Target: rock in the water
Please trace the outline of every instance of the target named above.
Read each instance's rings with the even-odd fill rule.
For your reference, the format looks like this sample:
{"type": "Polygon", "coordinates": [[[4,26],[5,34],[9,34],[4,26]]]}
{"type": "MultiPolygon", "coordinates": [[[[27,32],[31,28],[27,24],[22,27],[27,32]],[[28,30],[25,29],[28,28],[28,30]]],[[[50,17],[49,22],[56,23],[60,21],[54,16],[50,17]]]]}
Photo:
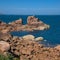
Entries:
{"type": "Polygon", "coordinates": [[[41,37],[37,37],[36,39],[35,37],[35,41],[41,41],[45,38],[41,37]]]}
{"type": "Polygon", "coordinates": [[[36,27],[44,25],[44,23],[37,18],[33,16],[29,16],[27,19],[27,24],[31,26],[35,26],[36,27]]]}
{"type": "Polygon", "coordinates": [[[22,37],[24,38],[22,39],[27,40],[34,40],[35,37],[32,35],[26,35],[22,37]]]}
{"type": "Polygon", "coordinates": [[[10,47],[9,43],[8,43],[4,41],[0,41],[0,52],[7,52],[10,48],[10,47]]]}
{"type": "Polygon", "coordinates": [[[0,31],[3,33],[7,33],[13,31],[28,31],[41,30],[48,29],[50,26],[44,23],[44,22],[33,16],[28,16],[27,20],[27,24],[24,25],[22,19],[21,18],[12,22],[11,22],[7,24],[3,22],[0,21],[0,31]]]}

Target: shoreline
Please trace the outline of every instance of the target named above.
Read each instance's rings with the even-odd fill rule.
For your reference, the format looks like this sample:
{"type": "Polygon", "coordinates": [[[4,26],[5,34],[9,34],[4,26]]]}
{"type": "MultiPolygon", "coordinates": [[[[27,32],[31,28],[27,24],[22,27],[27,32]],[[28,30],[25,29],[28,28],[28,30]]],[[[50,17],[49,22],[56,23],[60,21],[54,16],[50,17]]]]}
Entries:
{"type": "Polygon", "coordinates": [[[60,53],[59,52],[60,52],[60,45],[58,45],[54,47],[46,47],[46,46],[44,46],[43,44],[40,44],[37,42],[38,41],[37,38],[39,39],[41,39],[41,40],[39,40],[39,41],[42,41],[43,38],[42,37],[40,38],[37,37],[37,38],[35,38],[33,35],[25,35],[26,36],[18,37],[18,36],[13,36],[13,35],[11,35],[9,33],[0,33],[0,45],[2,46],[0,47],[0,53],[2,53],[3,55],[7,55],[7,53],[10,53],[14,55],[17,56],[17,59],[18,57],[21,57],[19,58],[20,60],[28,59],[28,60],[30,59],[33,60],[34,59],[34,60],[41,59],[41,60],[48,59],[48,60],[51,59],[52,60],[53,59],[53,60],[56,60],[56,59],[59,60],[60,59],[60,57],[59,57],[60,55],[59,55],[60,53]],[[36,39],[37,41],[34,40],[36,39]],[[9,52],[9,51],[11,51],[9,52]],[[3,47],[3,48],[2,48],[3,47]],[[54,57],[54,58],[53,58],[54,57]]]}

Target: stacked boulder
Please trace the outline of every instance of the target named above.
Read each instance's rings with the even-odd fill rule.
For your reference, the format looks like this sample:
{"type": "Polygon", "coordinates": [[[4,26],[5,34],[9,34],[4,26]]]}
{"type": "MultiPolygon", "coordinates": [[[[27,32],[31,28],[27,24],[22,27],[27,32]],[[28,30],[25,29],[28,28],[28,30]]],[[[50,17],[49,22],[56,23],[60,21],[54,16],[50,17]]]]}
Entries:
{"type": "Polygon", "coordinates": [[[31,27],[33,30],[41,30],[48,29],[50,26],[46,24],[37,18],[33,16],[28,16],[27,21],[27,25],[31,27]]]}
{"type": "Polygon", "coordinates": [[[36,26],[36,27],[40,25],[40,26],[45,24],[37,18],[33,16],[29,16],[27,19],[27,24],[32,26],[36,26]]]}

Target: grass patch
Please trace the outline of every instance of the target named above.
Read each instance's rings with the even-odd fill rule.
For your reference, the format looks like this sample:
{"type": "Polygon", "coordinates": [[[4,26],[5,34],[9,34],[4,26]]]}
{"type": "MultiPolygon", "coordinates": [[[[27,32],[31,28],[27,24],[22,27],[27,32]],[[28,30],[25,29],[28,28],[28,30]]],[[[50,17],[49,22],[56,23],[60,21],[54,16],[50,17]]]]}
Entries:
{"type": "Polygon", "coordinates": [[[11,54],[9,54],[11,53],[7,54],[7,56],[5,56],[1,54],[0,55],[0,60],[19,60],[19,58],[15,57],[11,54]]]}

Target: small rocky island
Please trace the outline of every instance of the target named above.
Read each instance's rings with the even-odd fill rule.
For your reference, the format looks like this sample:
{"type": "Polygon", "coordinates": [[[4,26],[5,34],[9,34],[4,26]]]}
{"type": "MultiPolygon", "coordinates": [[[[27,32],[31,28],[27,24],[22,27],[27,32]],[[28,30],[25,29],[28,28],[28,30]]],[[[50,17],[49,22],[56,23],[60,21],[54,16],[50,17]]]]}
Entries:
{"type": "Polygon", "coordinates": [[[13,31],[28,31],[41,30],[49,29],[50,26],[46,24],[37,18],[33,16],[28,16],[27,20],[27,24],[25,24],[24,26],[23,21],[21,18],[15,21],[11,22],[10,22],[7,24],[1,21],[0,22],[0,31],[4,33],[5,33],[13,31]]]}
{"type": "Polygon", "coordinates": [[[47,47],[42,44],[39,44],[39,41],[41,41],[45,38],[41,37],[37,37],[37,39],[35,36],[31,35],[27,35],[20,37],[11,35],[10,32],[15,31],[27,31],[42,30],[49,29],[50,26],[44,23],[40,20],[37,18],[33,16],[29,16],[27,19],[27,24],[23,25],[23,20],[21,19],[15,21],[7,24],[1,21],[0,22],[0,54],[3,54],[4,56],[8,56],[9,53],[13,55],[15,57],[20,59],[18,60],[60,60],[60,45],[58,45],[52,48],[53,47],[47,47]]]}

